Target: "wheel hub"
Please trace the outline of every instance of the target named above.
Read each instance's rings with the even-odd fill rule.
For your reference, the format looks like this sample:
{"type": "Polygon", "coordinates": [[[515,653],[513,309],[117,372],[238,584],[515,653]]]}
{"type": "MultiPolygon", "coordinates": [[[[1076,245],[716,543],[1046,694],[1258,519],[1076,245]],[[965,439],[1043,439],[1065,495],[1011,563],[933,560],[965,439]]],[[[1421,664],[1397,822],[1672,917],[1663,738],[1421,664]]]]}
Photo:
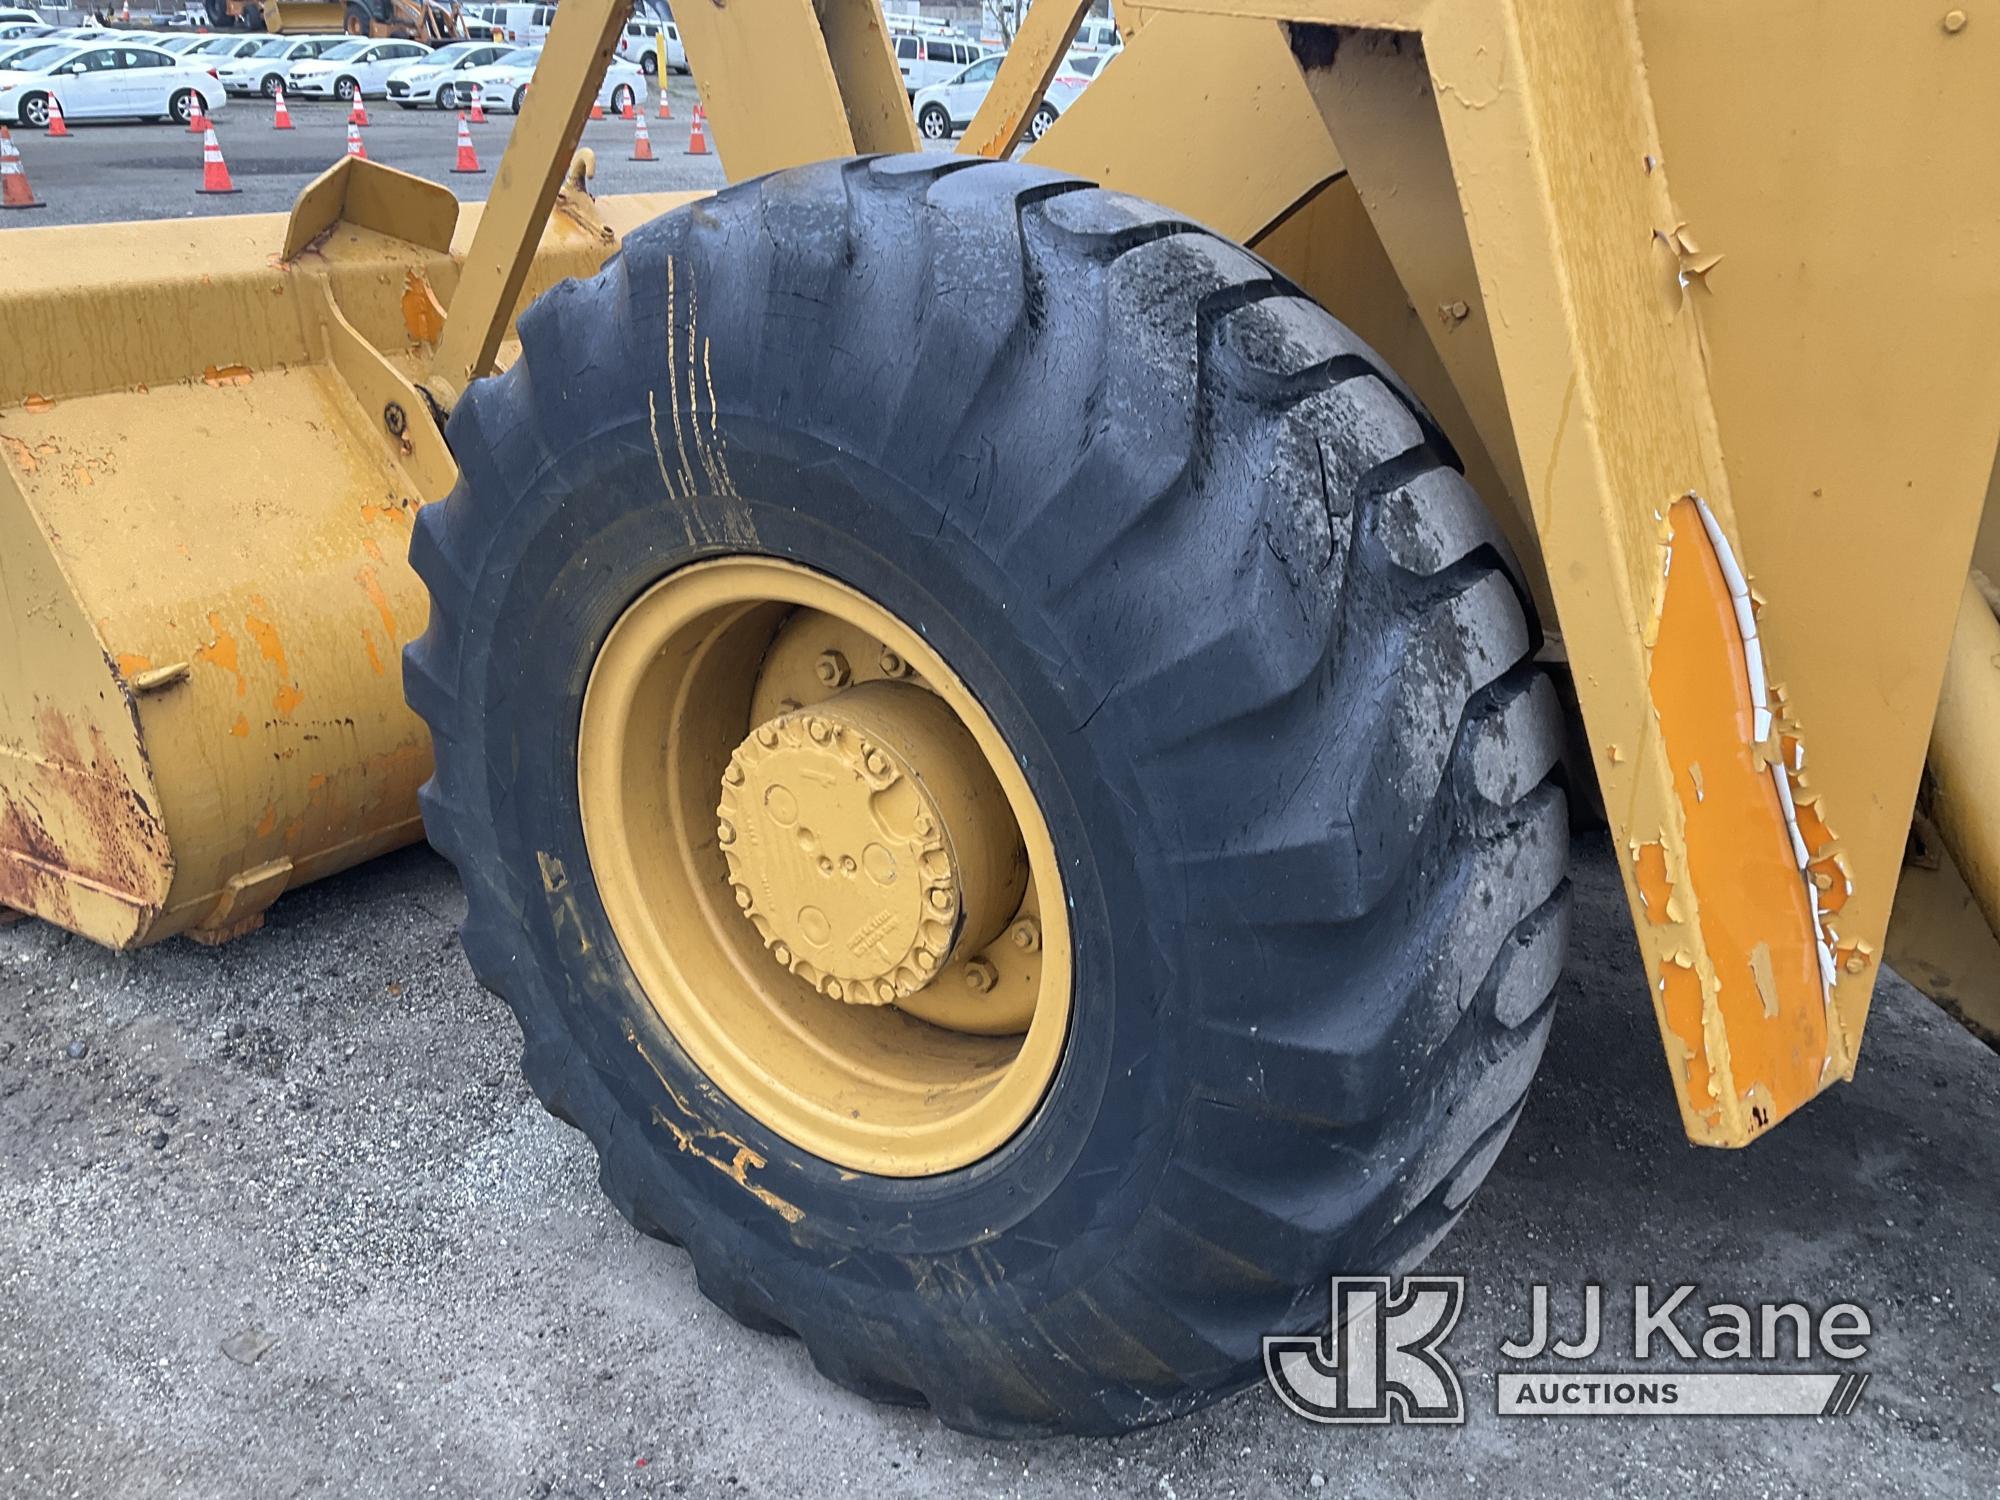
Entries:
{"type": "Polygon", "coordinates": [[[1021,899],[1024,862],[1006,799],[969,732],[934,694],[914,685],[876,681],[844,690],[808,709],[782,713],[756,726],[732,753],[722,778],[717,831],[737,905],[775,961],[830,998],[863,1005],[889,1005],[922,989],[946,967],[956,946],[976,951],[996,936],[1021,899]]]}

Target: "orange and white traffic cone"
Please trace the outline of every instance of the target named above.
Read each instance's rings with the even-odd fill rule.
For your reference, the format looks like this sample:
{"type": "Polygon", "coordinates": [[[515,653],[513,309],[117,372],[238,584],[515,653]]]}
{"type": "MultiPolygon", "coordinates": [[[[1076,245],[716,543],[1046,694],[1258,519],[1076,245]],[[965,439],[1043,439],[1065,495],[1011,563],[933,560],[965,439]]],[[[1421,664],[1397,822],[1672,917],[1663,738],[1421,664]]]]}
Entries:
{"type": "Polygon", "coordinates": [[[635,118],[636,112],[636,100],[634,95],[628,93],[621,110],[621,118],[629,122],[635,118]]]}
{"type": "Polygon", "coordinates": [[[192,93],[188,134],[203,137],[211,124],[206,115],[206,101],[200,93],[192,93]]]}
{"type": "Polygon", "coordinates": [[[65,138],[70,135],[59,99],[51,96],[49,100],[49,122],[45,134],[47,138],[65,138]]]}
{"type": "Polygon", "coordinates": [[[456,163],[451,171],[457,174],[482,174],[483,170],[476,156],[466,114],[460,113],[458,121],[458,131],[456,163]]]}
{"type": "Polygon", "coordinates": [[[47,205],[35,197],[24,169],[18,149],[14,145],[7,129],[0,125],[0,210],[41,209],[47,205]]]}
{"type": "Polygon", "coordinates": [[[647,121],[644,113],[638,113],[635,117],[635,142],[631,160],[638,162],[648,162],[657,160],[651,142],[647,121]]]}
{"type": "Polygon", "coordinates": [[[366,126],[370,123],[366,112],[365,101],[358,89],[354,96],[349,118],[349,123],[356,126],[366,126]]]}
{"type": "Polygon", "coordinates": [[[210,126],[204,135],[203,181],[197,192],[203,195],[232,195],[240,192],[231,179],[214,129],[210,126]]]}
{"type": "Polygon", "coordinates": [[[665,86],[661,85],[658,114],[658,118],[662,120],[669,120],[673,119],[669,98],[665,86]]]}
{"type": "Polygon", "coordinates": [[[273,126],[275,131],[289,131],[295,129],[284,94],[281,86],[276,90],[273,126]]]}
{"type": "Polygon", "coordinates": [[[347,138],[345,154],[349,157],[364,160],[369,159],[357,124],[350,120],[347,126],[347,138]]]}
{"type": "Polygon", "coordinates": [[[121,22],[129,24],[131,20],[131,12],[129,0],[121,6],[120,18],[121,22]]]}
{"type": "Polygon", "coordinates": [[[698,101],[692,110],[690,135],[685,155],[704,155],[711,154],[705,133],[705,111],[698,101]]]}
{"type": "Polygon", "coordinates": [[[483,84],[474,84],[472,108],[469,118],[469,124],[487,124],[487,117],[483,109],[483,84]]]}
{"type": "Polygon", "coordinates": [[[605,118],[601,104],[593,100],[587,118],[591,121],[598,121],[605,118]]]}

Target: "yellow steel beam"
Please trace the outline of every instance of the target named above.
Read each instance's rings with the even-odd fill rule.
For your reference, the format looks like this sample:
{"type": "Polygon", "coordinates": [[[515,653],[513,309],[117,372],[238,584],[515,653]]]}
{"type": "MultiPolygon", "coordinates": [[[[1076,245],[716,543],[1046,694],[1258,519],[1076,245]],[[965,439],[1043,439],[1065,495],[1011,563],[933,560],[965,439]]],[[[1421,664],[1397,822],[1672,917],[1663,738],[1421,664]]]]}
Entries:
{"type": "Polygon", "coordinates": [[[1929,812],[1967,886],[1994,932],[2000,933],[2000,624],[1976,579],[1968,578],[1963,587],[1931,735],[1929,761],[1933,790],[1929,812]]]}
{"type": "Polygon", "coordinates": [[[732,181],[807,162],[864,151],[913,151],[920,146],[878,6],[869,0],[760,0],[756,25],[746,24],[738,12],[711,3],[678,9],[676,19],[718,152],[732,181]]]}
{"type": "Polygon", "coordinates": [[[443,333],[423,386],[447,413],[472,381],[488,373],[516,307],[532,261],[629,10],[631,0],[570,0],[559,8],[521,112],[499,166],[474,245],[449,306],[443,333]]]}
{"type": "Polygon", "coordinates": [[[1229,237],[1251,242],[1342,171],[1340,159],[1298,74],[1280,27],[1273,22],[1241,24],[1218,16],[1161,14],[1130,39],[1120,58],[1073,103],[1024,157],[1034,163],[1073,173],[1163,203],[1229,237]]]}
{"type": "Polygon", "coordinates": [[[994,81],[956,149],[961,153],[997,159],[1006,157],[1016,146],[1061,64],[1093,0],[1041,0],[1027,14],[994,81]]]}

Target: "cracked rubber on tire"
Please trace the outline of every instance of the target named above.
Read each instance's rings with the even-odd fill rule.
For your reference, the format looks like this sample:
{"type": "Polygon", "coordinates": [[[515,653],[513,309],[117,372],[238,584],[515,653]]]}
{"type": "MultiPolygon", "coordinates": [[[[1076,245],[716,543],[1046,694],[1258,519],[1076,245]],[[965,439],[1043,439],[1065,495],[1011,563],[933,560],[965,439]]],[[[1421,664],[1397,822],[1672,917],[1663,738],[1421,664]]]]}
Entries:
{"type": "Polygon", "coordinates": [[[407,652],[407,693],[436,740],[425,826],[465,879],[469,963],[521,1020],[526,1075],[549,1109],[594,1141],[608,1195],[639,1229],[686,1246],[705,1294],[752,1327],[796,1332],[826,1375],[874,1399],[928,1403],[949,1425],[989,1434],[1120,1431],[1189,1410],[1258,1378],[1261,1336],[1323,1323],[1329,1275],[1406,1269],[1446,1231],[1501,1149],[1543,1047],[1568,916],[1559,715],[1503,545],[1426,416],[1367,348],[1258,258],[1153,206],[1028,166],[926,156],[823,163],[733,187],[640,229],[595,279],[558,285],[522,317],[519,363],[471,390],[449,424],[462,482],[418,519],[412,557],[434,600],[430,627],[407,652]],[[1063,1065],[1036,1115],[993,1157],[935,1178],[856,1177],[789,1145],[723,1097],[667,1038],[625,964],[597,896],[577,814],[576,727],[593,656],[620,611],[663,574],[700,557],[748,551],[796,560],[856,586],[926,633],[1006,734],[1046,812],[1075,913],[1074,1010],[1063,1065]]]}

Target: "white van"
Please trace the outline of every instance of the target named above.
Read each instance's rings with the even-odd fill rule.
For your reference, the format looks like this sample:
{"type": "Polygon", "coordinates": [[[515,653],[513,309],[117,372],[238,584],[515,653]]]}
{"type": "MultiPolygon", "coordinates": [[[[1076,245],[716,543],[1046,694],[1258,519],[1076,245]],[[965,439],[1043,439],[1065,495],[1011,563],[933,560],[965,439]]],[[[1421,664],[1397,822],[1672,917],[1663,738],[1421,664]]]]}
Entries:
{"type": "Polygon", "coordinates": [[[541,45],[546,39],[555,16],[555,6],[551,4],[494,4],[481,7],[485,17],[502,32],[500,39],[522,46],[541,45]]]}
{"type": "Polygon", "coordinates": [[[1072,46],[1072,50],[1093,51],[1122,50],[1124,44],[1115,22],[1111,18],[1086,18],[1079,28],[1072,46]]]}
{"type": "Polygon", "coordinates": [[[946,81],[980,58],[984,50],[978,44],[953,37],[897,32],[892,34],[899,68],[907,94],[913,98],[917,90],[946,81]]]}

